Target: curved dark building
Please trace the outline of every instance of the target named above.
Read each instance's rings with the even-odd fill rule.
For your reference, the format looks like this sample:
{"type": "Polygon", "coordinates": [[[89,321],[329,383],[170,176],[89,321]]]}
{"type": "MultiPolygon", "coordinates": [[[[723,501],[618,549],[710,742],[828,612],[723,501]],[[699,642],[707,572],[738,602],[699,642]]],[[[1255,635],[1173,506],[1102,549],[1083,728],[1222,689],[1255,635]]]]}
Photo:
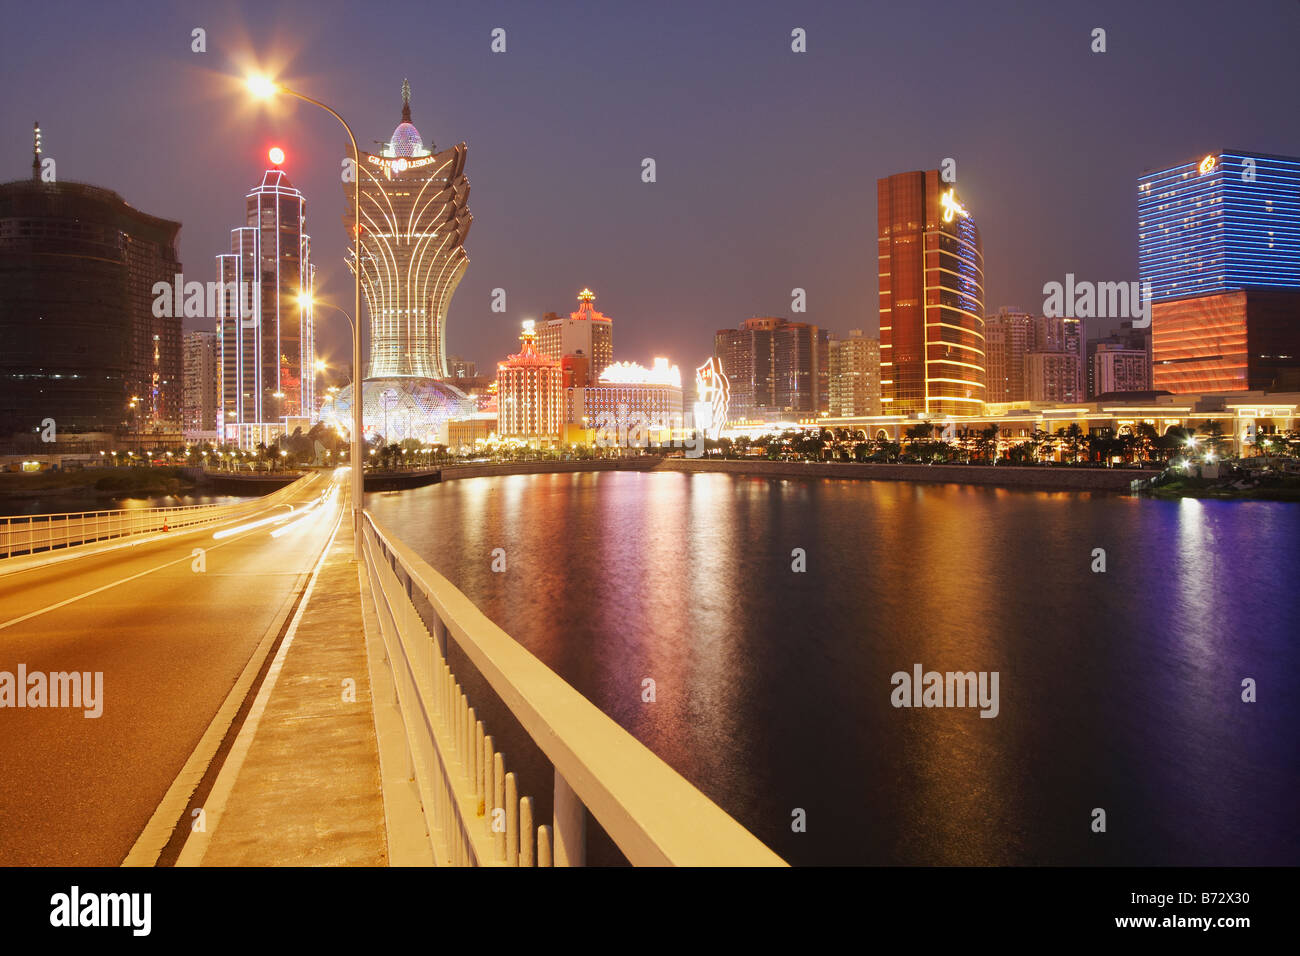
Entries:
{"type": "Polygon", "coordinates": [[[154,283],[171,283],[181,269],[176,247],[180,224],[139,212],[112,191],[85,184],[41,181],[39,166],[34,162],[33,179],[0,185],[0,436],[39,432],[43,420],[54,419],[59,435],[80,432],[179,432],[181,416],[181,317],[154,317],[154,283]]]}

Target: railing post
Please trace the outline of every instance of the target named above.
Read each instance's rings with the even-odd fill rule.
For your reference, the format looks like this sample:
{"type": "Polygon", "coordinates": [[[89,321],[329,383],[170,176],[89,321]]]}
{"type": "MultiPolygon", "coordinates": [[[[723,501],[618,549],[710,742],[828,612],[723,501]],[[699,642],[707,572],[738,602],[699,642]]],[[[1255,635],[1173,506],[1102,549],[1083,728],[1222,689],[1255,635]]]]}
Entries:
{"type": "Polygon", "coordinates": [[[584,866],[586,847],[585,807],[557,768],[554,774],[554,808],[555,866],[584,866]]]}
{"type": "Polygon", "coordinates": [[[530,797],[522,797],[519,802],[519,858],[518,865],[522,867],[531,867],[535,865],[534,847],[533,812],[532,801],[530,797]]]}
{"type": "Polygon", "coordinates": [[[499,811],[506,817],[507,798],[503,755],[497,752],[494,756],[493,770],[494,796],[491,818],[491,826],[495,857],[499,861],[504,860],[506,856],[508,822],[502,819],[503,826],[498,827],[498,819],[496,815],[499,811]]]}
{"type": "Polygon", "coordinates": [[[504,847],[505,858],[508,866],[514,867],[519,865],[519,804],[517,792],[516,775],[512,772],[505,775],[504,792],[505,811],[506,818],[505,822],[504,847]]]}
{"type": "Polygon", "coordinates": [[[538,828],[537,835],[537,867],[550,867],[554,866],[551,842],[551,827],[543,825],[538,828]]]}

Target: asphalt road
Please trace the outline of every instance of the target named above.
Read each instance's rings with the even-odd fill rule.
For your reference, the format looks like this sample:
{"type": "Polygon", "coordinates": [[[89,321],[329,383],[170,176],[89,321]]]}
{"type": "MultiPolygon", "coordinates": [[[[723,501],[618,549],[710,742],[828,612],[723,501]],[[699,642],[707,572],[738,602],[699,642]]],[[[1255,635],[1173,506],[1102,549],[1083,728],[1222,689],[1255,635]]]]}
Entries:
{"type": "MultiPolygon", "coordinates": [[[[288,510],[280,504],[221,526],[178,532],[172,538],[0,576],[0,679],[24,665],[28,674],[73,671],[103,673],[102,716],[88,719],[83,709],[0,707],[0,865],[120,865],[228,695],[262,638],[292,603],[323,549],[338,514],[338,495],[303,518],[292,517],[216,539],[214,533],[288,510]],[[195,570],[194,548],[204,548],[204,570],[195,570]],[[272,532],[302,521],[275,538],[272,532]]],[[[321,497],[341,475],[312,474],[285,500],[299,508],[321,497]]]]}

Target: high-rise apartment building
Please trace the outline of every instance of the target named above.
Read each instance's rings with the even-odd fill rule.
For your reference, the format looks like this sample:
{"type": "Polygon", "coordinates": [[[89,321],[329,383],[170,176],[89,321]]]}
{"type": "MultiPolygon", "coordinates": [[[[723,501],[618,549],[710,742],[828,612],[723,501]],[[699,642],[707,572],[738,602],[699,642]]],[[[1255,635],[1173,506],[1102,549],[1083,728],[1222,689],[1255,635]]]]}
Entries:
{"type": "Polygon", "coordinates": [[[1091,356],[1090,378],[1096,391],[1093,397],[1107,394],[1125,392],[1145,392],[1150,390],[1150,374],[1149,357],[1145,349],[1134,349],[1107,342],[1097,342],[1091,356]]]}
{"type": "Polygon", "coordinates": [[[1300,373],[1300,158],[1225,150],[1142,175],[1137,183],[1140,281],[1151,284],[1152,387],[1177,393],[1268,389],[1300,373]]]}
{"type": "Polygon", "coordinates": [[[311,262],[310,238],[305,231],[305,199],[279,167],[265,170],[262,181],[245,198],[245,225],[231,231],[231,253],[216,257],[222,291],[217,326],[219,345],[222,438],[242,444],[256,444],[284,433],[288,420],[309,417],[315,413],[315,356],[311,302],[314,268],[311,262]]]}
{"type": "Polygon", "coordinates": [[[987,396],[983,290],[983,259],[979,231],[972,216],[959,201],[954,188],[941,180],[937,170],[897,174],[877,181],[882,398],[886,413],[972,414],[981,412],[987,396]]]}
{"type": "Polygon", "coordinates": [[[1028,389],[1025,373],[1025,358],[1035,346],[1035,334],[1034,317],[1028,313],[1002,307],[997,314],[987,316],[985,328],[987,380],[987,403],[1013,403],[1028,401],[1028,389]]]}
{"type": "Polygon", "coordinates": [[[166,308],[155,309],[155,284],[171,289],[181,269],[176,247],[181,223],[150,216],[128,205],[118,194],[92,185],[42,180],[40,132],[36,126],[32,178],[0,185],[0,435],[34,434],[48,418],[56,423],[56,435],[93,432],[178,435],[181,427],[181,313],[167,295],[166,308]]]}
{"type": "Polygon", "coordinates": [[[816,325],[771,317],[756,317],[743,321],[739,328],[719,330],[715,334],[715,352],[731,384],[730,417],[732,421],[817,416],[829,408],[829,337],[816,325]]]}
{"type": "Polygon", "coordinates": [[[187,441],[214,441],[218,439],[219,420],[221,415],[220,400],[220,379],[219,340],[216,332],[202,330],[185,333],[183,343],[183,432],[187,441]]]}
{"type": "Polygon", "coordinates": [[[846,339],[829,339],[829,363],[828,412],[831,417],[870,416],[881,414],[880,367],[880,344],[878,339],[864,336],[862,329],[853,329],[846,339]]]}
{"type": "Polygon", "coordinates": [[[613,363],[612,319],[594,308],[595,294],[585,287],[578,295],[578,309],[565,317],[546,312],[538,331],[538,350],[542,355],[558,361],[569,355],[580,353],[587,357],[589,375],[592,380],[598,380],[604,369],[613,363]]]}

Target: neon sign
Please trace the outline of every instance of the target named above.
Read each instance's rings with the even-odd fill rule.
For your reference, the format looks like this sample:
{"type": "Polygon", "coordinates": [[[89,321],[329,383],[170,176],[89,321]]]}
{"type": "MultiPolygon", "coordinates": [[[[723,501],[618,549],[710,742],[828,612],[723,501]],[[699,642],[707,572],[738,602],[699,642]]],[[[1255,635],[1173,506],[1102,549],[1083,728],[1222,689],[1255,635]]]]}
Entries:
{"type": "Polygon", "coordinates": [[[716,440],[719,436],[727,421],[730,391],[729,380],[723,371],[719,360],[715,355],[696,370],[696,391],[698,400],[694,407],[696,428],[707,437],[716,440]]]}
{"type": "Polygon", "coordinates": [[[1216,157],[1213,155],[1208,155],[1199,163],[1199,172],[1203,175],[1213,170],[1216,165],[1216,157]]]}
{"type": "Polygon", "coordinates": [[[959,214],[964,217],[968,215],[967,211],[958,203],[954,196],[954,189],[950,187],[949,189],[940,195],[940,204],[943,210],[942,217],[944,222],[953,222],[955,214],[959,214]]]}
{"type": "Polygon", "coordinates": [[[402,173],[408,170],[415,169],[431,164],[437,159],[434,155],[419,158],[397,157],[383,157],[371,155],[367,155],[367,160],[370,164],[380,167],[386,177],[391,179],[394,173],[402,173]]]}

